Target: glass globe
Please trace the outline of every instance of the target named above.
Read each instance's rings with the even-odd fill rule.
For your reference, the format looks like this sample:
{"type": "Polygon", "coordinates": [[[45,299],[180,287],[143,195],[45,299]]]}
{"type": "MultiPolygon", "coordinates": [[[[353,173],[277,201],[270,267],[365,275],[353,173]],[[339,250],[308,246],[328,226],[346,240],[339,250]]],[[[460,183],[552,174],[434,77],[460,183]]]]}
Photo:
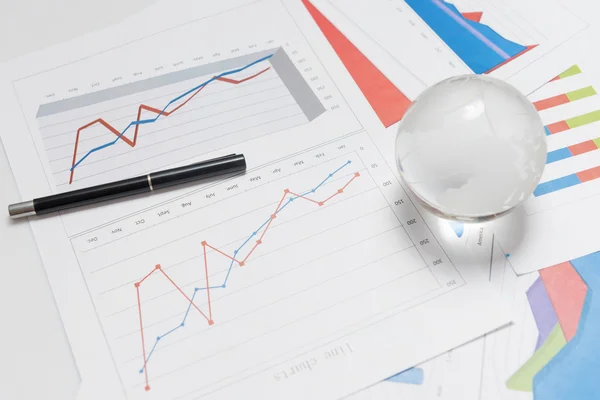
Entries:
{"type": "Polygon", "coordinates": [[[546,134],[541,118],[530,101],[514,87],[501,80],[483,75],[467,75],[449,78],[430,87],[420,94],[407,111],[399,124],[396,138],[395,151],[397,166],[405,184],[425,208],[446,219],[467,222],[479,222],[494,219],[511,211],[530,196],[539,182],[546,162],[546,134]]]}

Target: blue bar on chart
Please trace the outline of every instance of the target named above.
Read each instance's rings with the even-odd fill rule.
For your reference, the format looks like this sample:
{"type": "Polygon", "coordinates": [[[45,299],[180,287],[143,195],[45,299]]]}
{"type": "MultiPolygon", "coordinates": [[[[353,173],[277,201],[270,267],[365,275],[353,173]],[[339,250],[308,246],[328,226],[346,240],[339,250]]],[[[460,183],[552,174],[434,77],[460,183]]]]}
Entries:
{"type": "Polygon", "coordinates": [[[542,183],[538,185],[534,192],[534,196],[538,197],[543,195],[567,188],[573,186],[580,184],[581,182],[576,174],[571,174],[563,177],[546,182],[542,183]]]}
{"type": "Polygon", "coordinates": [[[564,147],[566,148],[561,148],[547,153],[547,159],[546,163],[548,164],[562,160],[567,158],[572,157],[572,154],[568,147],[564,147]]]}
{"type": "Polygon", "coordinates": [[[537,197],[561,190],[570,187],[593,180],[600,179],[600,167],[594,167],[589,169],[572,174],[559,178],[542,183],[538,185],[533,194],[537,197]]]}

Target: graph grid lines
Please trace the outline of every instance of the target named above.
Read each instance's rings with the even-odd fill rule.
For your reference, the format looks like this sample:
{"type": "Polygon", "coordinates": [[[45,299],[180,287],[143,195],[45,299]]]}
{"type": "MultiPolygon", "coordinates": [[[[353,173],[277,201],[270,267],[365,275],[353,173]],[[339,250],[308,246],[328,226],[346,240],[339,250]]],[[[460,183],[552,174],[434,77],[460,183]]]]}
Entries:
{"type": "Polygon", "coordinates": [[[300,194],[286,189],[273,212],[257,229],[253,231],[241,245],[234,250],[232,256],[209,244],[205,241],[201,242],[203,249],[204,270],[207,284],[203,287],[195,287],[190,298],[165,272],[159,263],[139,281],[134,283],[137,294],[137,305],[139,317],[142,346],[143,365],[139,372],[145,376],[145,391],[150,390],[147,369],[147,365],[159,343],[162,339],[184,326],[192,307],[207,321],[209,325],[213,325],[212,311],[210,293],[211,289],[225,289],[234,265],[243,266],[258,246],[262,244],[263,239],[267,231],[280,212],[293,202],[300,199],[322,206],[340,194],[356,179],[361,176],[359,172],[355,172],[345,184],[323,200],[316,200],[309,197],[351,163],[350,159],[342,165],[330,173],[313,188],[300,194]],[[177,325],[161,335],[157,336],[149,352],[146,352],[145,338],[142,320],[142,311],[140,295],[140,287],[143,282],[156,272],[160,271],[170,284],[186,298],[188,305],[181,322],[177,325]],[[229,265],[223,282],[218,285],[210,285],[208,275],[207,247],[215,251],[230,260],[229,265]],[[205,291],[207,295],[207,301],[208,315],[197,306],[194,301],[199,291],[205,291]],[[238,255],[249,242],[258,237],[258,238],[243,259],[239,259],[238,255]]]}
{"type": "MultiPolygon", "coordinates": [[[[248,77],[238,80],[230,79],[224,77],[225,73],[220,76],[216,76],[196,87],[170,101],[162,110],[143,104],[139,106],[136,120],[130,122],[124,130],[120,132],[101,118],[95,120],[79,128],[76,135],[69,183],[73,183],[74,169],[89,156],[95,152],[116,144],[120,139],[131,147],[136,147],[140,125],[156,122],[161,115],[167,116],[171,115],[185,105],[199,93],[205,87],[212,81],[221,81],[233,84],[240,84],[256,77],[267,71],[270,68],[265,68],[259,72],[248,77]],[[93,148],[77,161],[77,153],[80,135],[83,130],[92,126],[99,123],[117,136],[114,140],[105,144],[93,148]],[[149,111],[158,114],[154,118],[141,120],[141,114],[143,110],[149,111]],[[169,106],[177,101],[190,94],[193,93],[186,100],[174,108],[170,111],[165,111],[169,106]],[[127,130],[133,126],[135,126],[133,140],[124,136],[127,130]]],[[[231,74],[238,72],[243,69],[236,70],[228,72],[231,74]]],[[[242,69],[250,67],[250,65],[242,69]]]]}
{"type": "Polygon", "coordinates": [[[151,124],[175,112],[183,107],[212,82],[221,82],[238,85],[256,78],[272,68],[283,83],[298,106],[309,122],[313,120],[325,112],[325,108],[285,51],[281,47],[272,52],[259,52],[227,60],[219,61],[185,70],[175,72],[133,83],[43,105],[38,110],[38,117],[48,116],[105,101],[114,100],[121,97],[207,75],[213,76],[177,95],[160,108],[141,103],[137,108],[137,115],[121,131],[109,123],[106,118],[98,117],[76,129],[69,173],[68,185],[73,183],[75,169],[93,154],[116,144],[121,141],[131,147],[137,146],[140,125],[151,124]],[[96,125],[101,125],[109,134],[116,136],[109,141],[91,148],[78,156],[80,149],[80,137],[83,131],[96,125]],[[252,75],[236,79],[228,76],[239,73],[268,61],[271,66],[262,69],[252,75]],[[149,118],[143,118],[143,111],[156,114],[149,118]],[[134,132],[132,139],[124,135],[133,128],[134,132]],[[222,71],[223,66],[230,69],[222,71]],[[213,75],[218,69],[219,73],[213,75]]]}
{"type": "Polygon", "coordinates": [[[215,75],[223,71],[233,69],[277,52],[280,48],[274,48],[266,50],[201,65],[125,84],[70,98],[60,100],[40,105],[36,117],[39,118],[61,113],[107,101],[114,100],[131,94],[149,90],[156,89],[166,86],[209,75],[215,75]]]}

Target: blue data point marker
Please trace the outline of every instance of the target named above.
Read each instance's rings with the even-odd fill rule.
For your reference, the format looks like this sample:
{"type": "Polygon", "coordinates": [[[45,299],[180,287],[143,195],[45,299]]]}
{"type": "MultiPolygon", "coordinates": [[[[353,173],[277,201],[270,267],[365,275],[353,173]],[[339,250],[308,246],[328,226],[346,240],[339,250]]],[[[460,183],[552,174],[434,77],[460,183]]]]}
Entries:
{"type": "Polygon", "coordinates": [[[313,189],[312,188],[311,193],[315,193],[315,189],[313,189]]]}
{"type": "Polygon", "coordinates": [[[184,327],[184,323],[185,324],[183,321],[180,325],[182,327],[184,327]]]}
{"type": "Polygon", "coordinates": [[[222,284],[221,287],[221,288],[225,288],[226,286],[226,284],[222,284]]]}
{"type": "Polygon", "coordinates": [[[194,288],[194,291],[196,292],[201,289],[197,288],[194,288]]]}
{"type": "Polygon", "coordinates": [[[234,250],[234,255],[237,255],[238,251],[239,250],[234,250]]]}
{"type": "Polygon", "coordinates": [[[347,164],[351,164],[351,160],[349,160],[348,159],[347,164]]]}
{"type": "Polygon", "coordinates": [[[330,173],[328,176],[330,178],[334,177],[332,176],[334,175],[330,173]]]}
{"type": "Polygon", "coordinates": [[[159,341],[161,338],[159,335],[156,339],[156,341],[159,341]]]}
{"type": "Polygon", "coordinates": [[[139,373],[142,374],[144,370],[142,368],[141,370],[140,368],[139,373]]]}
{"type": "Polygon", "coordinates": [[[253,232],[252,235],[255,236],[257,235],[257,232],[253,232]]]}

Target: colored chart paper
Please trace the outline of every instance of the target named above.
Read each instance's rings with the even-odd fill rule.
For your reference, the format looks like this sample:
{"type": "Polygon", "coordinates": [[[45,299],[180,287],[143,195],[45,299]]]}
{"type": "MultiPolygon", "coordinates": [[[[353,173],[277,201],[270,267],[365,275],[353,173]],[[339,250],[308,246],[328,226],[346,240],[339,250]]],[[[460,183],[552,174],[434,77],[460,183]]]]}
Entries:
{"type": "Polygon", "coordinates": [[[538,341],[535,348],[539,348],[546,340],[554,328],[556,327],[558,320],[547,291],[541,278],[538,278],[527,292],[528,299],[539,333],[538,341]]]}
{"type": "Polygon", "coordinates": [[[600,298],[598,294],[600,290],[600,253],[596,253],[570,261],[573,267],[587,285],[588,290],[581,314],[581,319],[575,335],[555,357],[534,377],[534,399],[555,400],[569,399],[588,400],[597,399],[600,392],[600,382],[596,372],[600,370],[600,342],[598,338],[600,334],[600,298]]]}
{"type": "Polygon", "coordinates": [[[597,339],[600,329],[600,305],[596,300],[594,291],[600,289],[600,251],[540,271],[540,278],[536,279],[527,292],[533,314],[537,324],[542,342],[529,359],[507,380],[506,385],[510,390],[532,392],[534,399],[555,400],[571,398],[590,400],[596,398],[600,385],[594,374],[600,366],[600,362],[596,356],[600,350],[597,339]],[[548,325],[556,320],[554,327],[547,333],[548,325]]]}
{"type": "Polygon", "coordinates": [[[575,335],[576,332],[587,291],[587,286],[578,273],[573,267],[571,263],[562,263],[562,264],[544,269],[540,271],[540,276],[545,288],[552,303],[554,310],[567,341],[571,340],[575,335]]]}
{"type": "Polygon", "coordinates": [[[538,348],[530,359],[512,376],[508,380],[506,384],[509,389],[521,391],[532,391],[533,385],[533,377],[563,348],[566,342],[560,326],[556,325],[552,330],[542,345],[538,348]]]}

